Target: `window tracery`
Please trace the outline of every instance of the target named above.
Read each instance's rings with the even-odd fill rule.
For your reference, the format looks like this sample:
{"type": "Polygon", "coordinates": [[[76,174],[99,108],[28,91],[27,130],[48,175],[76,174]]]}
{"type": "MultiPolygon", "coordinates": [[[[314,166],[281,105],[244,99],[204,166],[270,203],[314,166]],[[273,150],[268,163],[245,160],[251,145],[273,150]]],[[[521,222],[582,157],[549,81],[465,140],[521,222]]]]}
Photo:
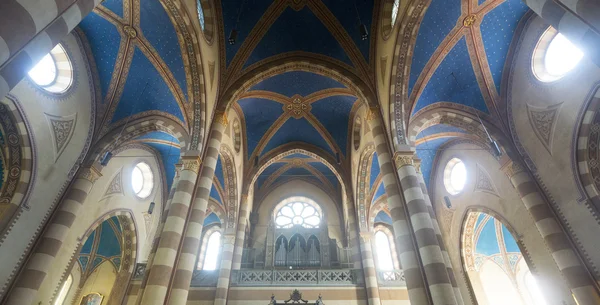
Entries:
{"type": "Polygon", "coordinates": [[[321,220],[321,215],[320,208],[314,204],[309,202],[294,201],[288,203],[279,209],[275,217],[275,221],[277,228],[290,228],[294,226],[299,225],[305,228],[318,228],[321,220]]]}

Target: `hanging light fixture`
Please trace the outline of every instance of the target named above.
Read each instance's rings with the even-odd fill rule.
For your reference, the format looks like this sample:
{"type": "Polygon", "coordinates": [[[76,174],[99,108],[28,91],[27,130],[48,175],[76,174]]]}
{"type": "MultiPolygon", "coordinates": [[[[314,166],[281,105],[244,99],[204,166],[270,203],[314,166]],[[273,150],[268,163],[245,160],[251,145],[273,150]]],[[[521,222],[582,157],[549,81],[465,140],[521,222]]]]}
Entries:
{"type": "Polygon", "coordinates": [[[235,22],[234,26],[230,32],[229,36],[228,37],[228,42],[230,45],[234,45],[236,42],[238,34],[237,28],[245,2],[245,0],[243,0],[239,7],[238,12],[237,18],[235,22]]]}
{"type": "Polygon", "coordinates": [[[363,23],[362,22],[359,11],[357,7],[356,0],[354,1],[354,5],[358,21],[359,25],[359,29],[360,35],[361,40],[367,40],[369,36],[369,33],[366,25],[363,23]]]}

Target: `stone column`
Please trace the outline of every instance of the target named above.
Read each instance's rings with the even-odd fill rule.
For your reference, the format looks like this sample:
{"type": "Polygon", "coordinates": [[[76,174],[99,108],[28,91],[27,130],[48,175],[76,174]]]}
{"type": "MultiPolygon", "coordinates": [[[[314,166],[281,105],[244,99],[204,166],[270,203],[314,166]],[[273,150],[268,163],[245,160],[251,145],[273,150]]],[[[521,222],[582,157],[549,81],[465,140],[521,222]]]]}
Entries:
{"type": "Polygon", "coordinates": [[[148,266],[148,277],[141,303],[145,305],[161,305],[165,303],[170,280],[173,273],[177,255],[183,238],[184,229],[191,202],[195,184],[198,178],[198,173],[200,165],[200,159],[197,153],[182,156],[182,168],[178,184],[172,200],[155,255],[151,266],[148,266]]]}
{"type": "Polygon", "coordinates": [[[347,231],[349,242],[349,247],[351,247],[351,255],[350,260],[353,264],[353,269],[359,269],[362,267],[361,262],[362,264],[362,259],[360,251],[360,243],[358,234],[359,230],[357,223],[357,219],[355,211],[354,206],[348,209],[348,226],[347,231]]]}
{"type": "Polygon", "coordinates": [[[407,217],[407,212],[399,192],[398,186],[394,171],[394,168],[385,130],[381,122],[379,109],[371,109],[368,114],[367,119],[371,127],[371,130],[380,166],[380,171],[386,192],[388,205],[392,218],[395,237],[399,250],[399,257],[405,276],[410,302],[414,305],[429,304],[429,292],[426,284],[422,266],[416,250],[414,233],[410,227],[410,221],[407,217]]]}
{"type": "Polygon", "coordinates": [[[371,232],[360,232],[360,245],[362,260],[362,264],[365,280],[365,288],[367,293],[368,303],[370,305],[381,305],[381,300],[380,300],[378,283],[372,248],[371,240],[373,236],[371,232]]]}
{"type": "Polygon", "coordinates": [[[5,0],[0,2],[0,98],[5,96],[12,88],[22,80],[33,66],[47,54],[88,14],[99,4],[102,0],[56,0],[34,1],[5,0]]]}
{"type": "Polygon", "coordinates": [[[446,268],[446,264],[432,220],[427,207],[416,170],[413,164],[414,152],[397,152],[394,157],[397,172],[400,179],[400,186],[402,190],[416,239],[425,273],[434,304],[457,304],[452,285],[446,268]]]}
{"type": "Polygon", "coordinates": [[[598,30],[598,26],[600,23],[600,7],[597,1],[583,0],[558,0],[563,3],[571,3],[568,5],[563,5],[557,4],[556,0],[523,0],[533,11],[562,34],[566,36],[570,41],[582,49],[586,56],[591,59],[594,63],[600,67],[600,37],[598,30]],[[575,15],[574,12],[581,12],[579,16],[575,15]],[[576,8],[574,10],[565,8],[576,8]]]}
{"type": "Polygon", "coordinates": [[[451,261],[443,240],[438,220],[437,219],[430,199],[424,179],[420,169],[421,161],[420,159],[414,159],[414,164],[426,205],[429,212],[430,217],[432,221],[434,230],[442,253],[449,278],[452,285],[457,302],[459,305],[464,304],[464,301],[456,280],[451,261]]]}
{"type": "Polygon", "coordinates": [[[600,304],[600,296],[597,290],[593,279],[580,260],[567,235],[563,230],[556,218],[554,212],[539,191],[536,183],[527,171],[520,164],[507,159],[502,168],[519,194],[525,206],[530,213],[552,256],[574,297],[579,305],[587,305],[600,304]]]}
{"type": "Polygon", "coordinates": [[[579,18],[585,23],[589,25],[596,33],[600,33],[600,3],[596,0],[557,0],[556,2],[560,4],[564,8],[568,11],[575,15],[579,18]]]}
{"type": "Polygon", "coordinates": [[[93,186],[94,182],[101,177],[101,173],[95,166],[80,169],[78,175],[51,220],[32,253],[15,282],[14,287],[9,293],[7,300],[5,304],[14,305],[32,304],[46,276],[48,271],[61,247],[69,231],[75,220],[81,211],[81,208],[93,186]]]}
{"type": "Polygon", "coordinates": [[[149,273],[149,267],[152,266],[154,258],[160,242],[160,237],[162,236],[162,232],[169,213],[169,209],[173,199],[173,197],[177,188],[179,180],[181,167],[182,163],[176,164],[176,174],[174,178],[173,182],[160,222],[155,233],[154,239],[152,245],[151,251],[148,258],[146,265],[148,269],[145,273],[141,283],[139,291],[138,291],[136,304],[141,304],[143,293],[147,284],[149,273]]]}
{"type": "Polygon", "coordinates": [[[227,301],[231,271],[235,238],[235,234],[226,232],[223,236],[222,243],[222,250],[220,258],[221,262],[219,270],[219,276],[216,288],[215,299],[214,305],[226,305],[227,301]]]}
{"type": "Polygon", "coordinates": [[[218,112],[215,116],[213,121],[212,128],[204,156],[204,160],[201,172],[196,185],[196,192],[189,218],[186,226],[185,235],[179,256],[175,256],[177,261],[175,275],[171,284],[171,288],[167,302],[164,304],[186,304],[193,273],[195,269],[201,243],[203,224],[208,203],[214,175],[219,155],[223,133],[227,124],[227,120],[226,115],[222,112],[218,112]]]}
{"type": "Polygon", "coordinates": [[[241,265],[243,253],[244,246],[245,242],[246,226],[250,211],[250,206],[249,199],[247,194],[242,194],[240,204],[240,210],[237,227],[237,231],[234,251],[233,256],[232,269],[237,270],[241,270],[241,265]]]}

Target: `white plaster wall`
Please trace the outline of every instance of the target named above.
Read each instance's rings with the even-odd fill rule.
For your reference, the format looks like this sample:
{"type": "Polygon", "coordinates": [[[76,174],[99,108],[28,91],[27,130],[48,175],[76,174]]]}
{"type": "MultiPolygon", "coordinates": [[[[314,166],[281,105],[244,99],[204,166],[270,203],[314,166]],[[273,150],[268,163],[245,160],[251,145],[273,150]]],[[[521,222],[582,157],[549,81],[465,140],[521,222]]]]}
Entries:
{"type": "Polygon", "coordinates": [[[535,268],[540,276],[539,284],[543,287],[543,291],[548,297],[548,305],[559,305],[568,304],[575,305],[566,284],[535,225],[533,220],[506,175],[501,171],[498,161],[488,152],[473,144],[464,143],[453,146],[442,152],[439,158],[439,162],[432,172],[436,184],[428,186],[433,189],[431,198],[451,260],[460,289],[466,304],[472,304],[464,273],[464,267],[461,257],[461,236],[465,218],[469,208],[483,207],[493,211],[504,218],[505,224],[516,232],[515,240],[522,240],[535,268]],[[443,181],[443,171],[448,161],[455,157],[460,158],[465,164],[467,171],[467,181],[463,191],[457,195],[451,195],[446,191],[443,181]],[[496,195],[480,191],[475,191],[477,164],[486,171],[490,180],[495,187],[496,195]],[[446,209],[443,196],[449,196],[452,203],[452,210],[446,209]]]}
{"type": "Polygon", "coordinates": [[[77,254],[81,243],[85,241],[86,234],[95,229],[100,218],[112,211],[125,209],[132,212],[134,219],[137,239],[136,262],[145,261],[148,256],[153,238],[160,218],[160,212],[163,206],[161,201],[162,195],[162,182],[156,156],[147,150],[137,149],[128,149],[114,156],[106,167],[102,171],[102,176],[95,183],[82,208],[82,213],[77,217],[68,234],[49,272],[38,293],[38,299],[45,302],[52,298],[62,276],[66,272],[72,257],[77,254]],[[146,162],[152,169],[154,176],[154,189],[151,195],[145,199],[138,198],[133,192],[131,185],[131,172],[134,166],[141,161],[146,162]],[[119,170],[121,172],[123,193],[106,196],[107,190],[119,170]],[[146,226],[143,213],[148,211],[149,203],[155,199],[156,205],[148,226],[146,226]]]}
{"type": "Polygon", "coordinates": [[[595,84],[600,81],[600,69],[585,57],[574,70],[563,78],[557,81],[549,83],[541,83],[532,75],[530,59],[540,34],[547,28],[537,16],[524,32],[523,42],[516,55],[512,72],[513,78],[511,83],[512,87],[509,93],[513,105],[508,109],[512,112],[517,135],[525,150],[537,167],[537,174],[556,204],[578,242],[579,247],[587,253],[588,258],[596,268],[600,266],[600,245],[597,238],[600,234],[600,225],[592,216],[585,204],[579,201],[583,195],[578,189],[573,154],[576,144],[574,137],[579,127],[577,123],[579,113],[583,108],[589,94],[595,84]],[[552,143],[551,151],[546,150],[540,139],[535,133],[528,115],[527,105],[542,107],[547,107],[563,103],[557,115],[555,130],[551,133],[552,143]]]}
{"type": "Polygon", "coordinates": [[[33,152],[35,160],[34,175],[30,189],[29,198],[26,203],[30,208],[22,213],[0,246],[0,280],[0,296],[4,293],[20,263],[61,194],[69,180],[68,174],[83,150],[88,137],[92,114],[92,102],[93,96],[90,84],[91,76],[86,65],[87,60],[84,56],[75,37],[71,34],[64,39],[63,45],[67,50],[73,65],[75,76],[72,91],[62,98],[55,98],[43,93],[27,78],[20,82],[10,93],[18,99],[18,106],[23,110],[25,119],[29,125],[29,132],[33,137],[33,152]],[[64,117],[77,114],[73,135],[61,155],[55,161],[56,157],[52,140],[53,133],[45,114],[64,117]]]}

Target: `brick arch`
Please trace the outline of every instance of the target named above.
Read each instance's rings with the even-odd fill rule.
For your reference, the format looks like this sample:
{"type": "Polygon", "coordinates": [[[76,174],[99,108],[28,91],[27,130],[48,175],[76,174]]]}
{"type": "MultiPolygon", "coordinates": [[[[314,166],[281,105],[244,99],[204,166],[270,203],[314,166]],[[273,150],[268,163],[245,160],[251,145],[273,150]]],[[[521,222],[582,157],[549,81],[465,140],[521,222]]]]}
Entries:
{"type": "Polygon", "coordinates": [[[154,131],[161,131],[169,134],[178,139],[182,151],[187,150],[189,142],[189,135],[185,128],[176,122],[165,117],[152,115],[147,117],[136,120],[128,123],[121,135],[122,126],[115,127],[96,142],[86,163],[91,164],[98,161],[106,151],[111,151],[116,149],[125,142],[132,140],[138,137],[154,131]]]}
{"type": "Polygon", "coordinates": [[[224,198],[224,204],[226,205],[227,215],[227,224],[229,228],[233,228],[236,223],[237,218],[238,204],[238,190],[237,181],[236,168],[232,152],[230,148],[222,144],[220,153],[221,159],[223,163],[223,172],[225,184],[224,186],[225,190],[226,198],[224,198]]]}
{"type": "Polygon", "coordinates": [[[18,106],[18,99],[8,94],[7,98],[9,102],[5,104],[0,104],[0,123],[2,131],[4,131],[1,157],[3,162],[4,169],[4,173],[1,173],[5,179],[0,189],[0,232],[2,232],[1,241],[6,236],[15,222],[20,216],[24,208],[28,210],[27,201],[31,186],[36,174],[35,160],[32,134],[29,131],[29,124],[18,106]]]}
{"type": "Polygon", "coordinates": [[[370,202],[370,196],[369,192],[370,186],[370,180],[369,182],[372,161],[375,152],[375,148],[374,144],[368,144],[363,150],[360,158],[357,179],[357,190],[356,199],[357,205],[356,205],[358,221],[361,230],[365,230],[369,227],[367,222],[368,218],[370,202]]]}
{"type": "MultiPolygon", "coordinates": [[[[126,209],[117,209],[108,212],[96,219],[81,236],[77,239],[78,245],[72,255],[67,267],[63,272],[59,284],[54,290],[51,301],[54,302],[62,285],[70,274],[72,269],[77,263],[77,257],[80,252],[83,245],[89,235],[100,225],[105,221],[113,217],[117,217],[122,228],[122,237],[123,241],[121,250],[122,254],[121,264],[119,270],[117,270],[117,276],[112,288],[108,303],[120,303],[124,300],[129,281],[131,280],[136,263],[138,251],[138,243],[137,228],[132,210],[126,209]]],[[[74,300],[80,298],[81,287],[77,287],[74,300]]]]}

